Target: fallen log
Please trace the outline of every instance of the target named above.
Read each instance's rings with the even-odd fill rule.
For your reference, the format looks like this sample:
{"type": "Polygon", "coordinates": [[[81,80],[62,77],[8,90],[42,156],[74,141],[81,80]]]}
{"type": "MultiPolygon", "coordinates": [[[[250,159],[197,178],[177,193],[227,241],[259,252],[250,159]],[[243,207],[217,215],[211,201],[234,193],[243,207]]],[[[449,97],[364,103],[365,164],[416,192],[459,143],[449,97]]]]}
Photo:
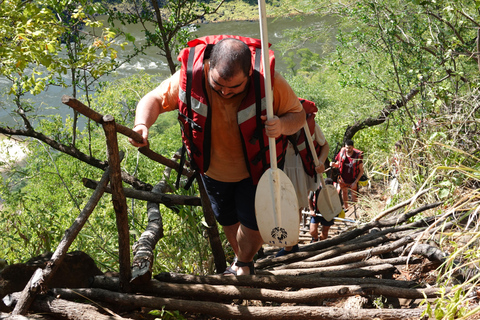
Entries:
{"type": "MultiPolygon", "coordinates": [[[[398,288],[394,286],[370,285],[340,285],[287,291],[233,286],[227,285],[174,284],[157,282],[153,282],[149,285],[141,288],[137,287],[137,294],[148,295],[157,297],[172,298],[191,299],[197,301],[228,302],[234,299],[255,300],[267,302],[286,303],[314,303],[321,299],[329,299],[359,295],[365,296],[380,295],[390,297],[412,299],[434,298],[440,295],[438,288],[433,287],[421,289],[411,288],[398,288]]],[[[91,292],[103,289],[65,289],[59,288],[52,291],[64,299],[70,299],[75,300],[84,295],[88,296],[91,292]]]]}
{"type": "MultiPolygon", "coordinates": [[[[184,284],[201,284],[246,286],[262,288],[283,288],[287,287],[296,288],[312,288],[328,286],[345,285],[368,285],[366,284],[379,285],[394,286],[402,288],[408,288],[419,285],[414,281],[408,281],[373,278],[330,278],[306,275],[300,277],[296,276],[270,275],[237,277],[220,275],[200,276],[191,275],[176,273],[166,273],[166,272],[155,276],[151,283],[157,281],[184,284]]],[[[94,288],[100,288],[112,291],[118,291],[118,278],[103,276],[96,276],[91,286],[94,288]]],[[[140,287],[134,286],[136,290],[142,290],[143,286],[140,287]]]]}
{"type": "MultiPolygon", "coordinates": [[[[163,221],[158,203],[154,201],[147,201],[147,214],[148,222],[144,232],[140,236],[139,240],[134,243],[132,247],[134,257],[132,263],[132,275],[131,284],[140,284],[147,283],[151,280],[154,258],[153,251],[158,241],[164,236],[163,229],[163,221]]],[[[154,195],[162,194],[171,189],[167,181],[170,177],[172,168],[167,166],[164,171],[162,180],[151,190],[154,195]]],[[[175,207],[169,206],[173,211],[177,212],[175,207]]],[[[171,160],[175,161],[178,151],[171,160]]]]}
{"type": "Polygon", "coordinates": [[[394,251],[399,254],[403,254],[404,251],[408,251],[410,255],[415,254],[420,255],[425,257],[429,260],[435,262],[443,262],[445,259],[447,255],[442,251],[438,248],[427,244],[418,244],[414,245],[412,244],[413,247],[409,246],[410,247],[403,250],[402,251],[400,247],[394,251]]]}
{"type": "MultiPolygon", "coordinates": [[[[280,264],[284,264],[307,259],[321,253],[329,250],[335,246],[341,247],[346,245],[359,243],[371,240],[381,236],[407,230],[417,229],[421,227],[425,227],[435,219],[429,217],[406,225],[398,226],[391,221],[386,223],[385,227],[390,228],[388,229],[382,230],[374,234],[364,234],[368,231],[378,227],[376,221],[369,223],[349,232],[344,233],[333,238],[306,245],[301,247],[299,252],[286,255],[279,257],[269,257],[259,260],[255,263],[255,268],[265,268],[269,266],[280,264]]],[[[424,206],[422,210],[426,210],[424,206]]]]}
{"type": "MultiPolygon", "coordinates": [[[[419,264],[424,260],[420,259],[409,258],[405,256],[406,257],[399,257],[384,259],[372,259],[349,263],[343,264],[336,264],[331,265],[327,262],[325,266],[322,260],[316,263],[318,264],[312,263],[306,264],[298,263],[296,264],[297,268],[275,268],[272,270],[289,270],[296,269],[296,270],[316,268],[321,268],[325,271],[332,270],[345,270],[358,268],[378,265],[383,264],[400,265],[411,264],[419,264]]],[[[262,274],[263,270],[259,270],[258,274],[262,274]]],[[[265,272],[270,272],[269,270],[265,270],[265,272]]]]}
{"type": "MultiPolygon", "coordinates": [[[[146,229],[141,235],[138,241],[136,241],[132,247],[134,257],[132,263],[132,278],[130,281],[132,284],[143,283],[150,281],[152,274],[152,268],[154,260],[153,251],[157,243],[163,236],[163,221],[158,204],[149,202],[147,205],[147,213],[148,221],[146,229]]],[[[152,190],[153,193],[162,192],[166,184],[158,183],[152,190]]]]}
{"type": "Polygon", "coordinates": [[[339,265],[361,260],[371,257],[371,256],[383,254],[390,252],[400,247],[404,246],[413,241],[413,237],[408,236],[397,240],[393,242],[382,246],[376,247],[366,250],[358,251],[328,259],[326,259],[321,255],[315,256],[304,262],[299,262],[285,265],[281,267],[278,267],[278,269],[296,269],[301,268],[322,267],[339,265]]]}
{"type": "MultiPolygon", "coordinates": [[[[288,291],[265,289],[231,286],[193,285],[187,285],[163,283],[157,283],[157,287],[150,286],[141,291],[139,294],[167,298],[178,298],[187,300],[221,302],[231,302],[231,300],[236,299],[267,301],[279,303],[310,303],[315,302],[321,299],[346,297],[361,294],[363,290],[361,286],[345,286],[341,285],[337,286],[307,289],[296,291],[288,291]]],[[[94,291],[99,289],[90,289],[55,289],[54,293],[61,296],[64,299],[77,299],[81,296],[86,296],[95,295],[94,291]]],[[[371,292],[372,286],[367,286],[368,291],[371,292]]],[[[423,297],[420,292],[416,295],[421,298],[423,297]]]]}
{"type": "MultiPolygon", "coordinates": [[[[308,288],[296,288],[296,290],[281,288],[277,290],[261,288],[255,288],[242,286],[230,285],[190,284],[175,284],[156,281],[152,281],[147,285],[137,286],[133,287],[136,293],[145,294],[161,297],[180,297],[183,299],[204,300],[217,302],[220,301],[228,301],[234,299],[241,299],[267,301],[282,303],[304,303],[317,301],[318,299],[335,298],[357,295],[382,295],[391,297],[411,299],[422,299],[425,297],[433,298],[439,296],[439,289],[434,287],[422,288],[402,288],[393,283],[389,285],[378,283],[349,284],[349,285],[340,284],[308,288]]],[[[78,293],[89,292],[89,290],[102,290],[98,288],[74,289],[76,296],[64,295],[70,292],[70,289],[63,289],[57,288],[52,291],[67,299],[74,299],[78,298],[78,293]]]]}
{"type": "Polygon", "coordinates": [[[228,305],[220,303],[155,297],[149,296],[127,294],[98,289],[98,290],[81,291],[86,298],[96,301],[103,301],[109,303],[126,305],[131,307],[142,308],[142,307],[160,309],[163,307],[168,310],[178,310],[183,312],[187,312],[205,314],[221,318],[237,319],[296,320],[300,319],[323,320],[371,320],[377,318],[384,320],[393,320],[420,319],[423,309],[379,309],[347,310],[338,308],[303,306],[254,307],[239,305],[228,305]]]}
{"type": "Polygon", "coordinates": [[[342,244],[318,251],[318,253],[314,255],[311,255],[316,252],[311,252],[310,257],[302,260],[299,262],[288,263],[288,261],[284,262],[281,266],[277,267],[278,269],[293,268],[301,268],[306,263],[314,261],[318,261],[328,259],[332,257],[338,257],[342,254],[348,252],[364,249],[377,246],[383,243],[388,242],[394,240],[398,240],[398,237],[389,233],[380,235],[371,240],[365,238],[370,235],[358,238],[355,242],[342,244]]]}
{"type": "Polygon", "coordinates": [[[268,271],[262,271],[267,274],[276,275],[283,275],[298,276],[302,275],[315,274],[321,277],[353,277],[357,278],[366,277],[373,277],[377,275],[389,274],[395,271],[397,269],[391,264],[381,264],[379,265],[371,266],[367,266],[358,268],[339,270],[337,266],[320,268],[292,269],[288,269],[268,271]]]}

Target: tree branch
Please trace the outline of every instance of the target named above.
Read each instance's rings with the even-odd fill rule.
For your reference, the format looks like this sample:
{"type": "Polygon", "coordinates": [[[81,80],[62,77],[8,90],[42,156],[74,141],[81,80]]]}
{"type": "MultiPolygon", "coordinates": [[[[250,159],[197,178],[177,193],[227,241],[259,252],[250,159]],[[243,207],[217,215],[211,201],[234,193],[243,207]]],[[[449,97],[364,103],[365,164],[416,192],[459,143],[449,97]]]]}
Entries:
{"type": "Polygon", "coordinates": [[[384,123],[388,118],[390,114],[399,109],[405,106],[407,102],[411,100],[420,90],[416,88],[410,91],[404,99],[396,101],[396,102],[386,106],[380,113],[376,118],[370,117],[360,122],[356,122],[352,125],[347,127],[344,136],[344,142],[349,139],[352,139],[357,132],[365,128],[375,126],[384,123]]]}

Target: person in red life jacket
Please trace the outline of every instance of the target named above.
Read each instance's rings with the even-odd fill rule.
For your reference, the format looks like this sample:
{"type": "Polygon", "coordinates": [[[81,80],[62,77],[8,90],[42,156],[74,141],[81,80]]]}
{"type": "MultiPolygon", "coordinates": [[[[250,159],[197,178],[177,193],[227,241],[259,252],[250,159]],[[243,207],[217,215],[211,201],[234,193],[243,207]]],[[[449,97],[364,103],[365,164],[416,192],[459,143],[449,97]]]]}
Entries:
{"type": "Polygon", "coordinates": [[[347,211],[349,207],[348,196],[349,191],[351,191],[351,195],[352,203],[357,202],[358,184],[359,179],[361,178],[364,172],[363,163],[363,152],[354,148],[354,142],[351,140],[347,140],[344,146],[340,151],[335,158],[334,167],[339,167],[340,175],[338,178],[338,182],[340,186],[340,191],[342,195],[344,206],[347,211]]]}
{"type": "MultiPolygon", "coordinates": [[[[310,191],[316,190],[320,181],[315,174],[322,174],[325,170],[325,162],[328,156],[329,150],[329,145],[319,125],[314,122],[315,113],[310,111],[305,107],[306,103],[314,103],[306,100],[302,103],[307,113],[307,122],[312,129],[314,133],[312,137],[319,162],[319,166],[315,166],[311,151],[305,138],[305,131],[303,128],[289,139],[285,159],[284,171],[291,181],[295,189],[299,206],[299,216],[301,217],[303,208],[309,208],[308,198],[310,191]],[[310,117],[312,121],[309,123],[310,117]]],[[[292,253],[298,252],[299,248],[298,244],[291,246],[287,246],[279,251],[276,255],[277,257],[292,253]]]]}
{"type": "Polygon", "coordinates": [[[181,69],[142,98],[137,105],[134,130],[143,136],[143,143],[137,143],[129,139],[134,146],[139,147],[147,145],[148,131],[160,114],[167,111],[178,110],[183,142],[189,156],[191,166],[200,172],[216,218],[223,230],[236,256],[236,262],[228,269],[237,275],[254,274],[253,258],[262,246],[263,241],[258,229],[255,213],[255,196],[257,184],[261,176],[269,167],[268,137],[276,137],[279,168],[282,162],[286,144],[285,136],[293,134],[301,128],[305,120],[305,113],[298,98],[283,77],[274,70],[274,54],[270,51],[270,66],[272,77],[274,118],[266,120],[264,79],[261,60],[261,40],[235,36],[208,36],[190,41],[187,48],[183,49],[178,58],[182,63],[181,69]]]}

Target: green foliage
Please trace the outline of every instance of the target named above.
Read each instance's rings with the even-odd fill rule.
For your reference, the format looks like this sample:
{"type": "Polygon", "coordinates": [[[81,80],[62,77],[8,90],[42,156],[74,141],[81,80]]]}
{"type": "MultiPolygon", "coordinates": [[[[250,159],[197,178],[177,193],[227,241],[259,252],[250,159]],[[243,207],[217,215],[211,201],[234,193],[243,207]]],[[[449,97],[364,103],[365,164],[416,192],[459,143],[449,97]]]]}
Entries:
{"type": "Polygon", "coordinates": [[[61,1],[43,0],[34,2],[8,1],[1,4],[0,15],[7,18],[1,20],[0,28],[1,32],[0,37],[4,43],[0,47],[2,62],[0,66],[0,74],[8,78],[12,83],[10,93],[22,94],[26,92],[37,94],[46,89],[48,85],[56,84],[65,86],[70,85],[61,77],[69,71],[73,72],[72,77],[74,86],[80,85],[83,77],[83,88],[87,90],[89,80],[85,79],[87,74],[96,79],[112,70],[117,64],[116,60],[118,47],[122,47],[124,43],[116,44],[116,34],[103,26],[101,22],[91,19],[92,15],[102,13],[98,4],[93,4],[87,0],[72,2],[67,0],[61,1]]]}
{"type": "Polygon", "coordinates": [[[434,304],[427,303],[427,307],[423,314],[424,315],[428,315],[429,318],[441,320],[450,320],[462,318],[464,316],[468,313],[468,308],[464,304],[464,300],[463,298],[465,294],[462,289],[463,288],[453,288],[454,293],[453,296],[445,294],[445,288],[442,288],[440,292],[440,297],[435,300],[434,304]]]}
{"type": "Polygon", "coordinates": [[[35,3],[20,1],[4,1],[0,7],[0,14],[2,18],[0,24],[0,55],[2,59],[0,66],[0,75],[11,78],[13,83],[11,90],[12,94],[18,90],[29,91],[34,94],[38,93],[44,89],[46,82],[50,80],[51,75],[42,75],[42,69],[57,70],[59,66],[55,63],[56,55],[60,48],[59,36],[66,30],[56,23],[54,13],[44,6],[46,1],[39,1],[35,3]]]}
{"type": "Polygon", "coordinates": [[[181,315],[179,311],[173,311],[165,310],[165,309],[164,305],[161,310],[152,310],[148,313],[151,315],[157,316],[160,318],[155,318],[155,320],[184,320],[185,318],[181,315]]]}

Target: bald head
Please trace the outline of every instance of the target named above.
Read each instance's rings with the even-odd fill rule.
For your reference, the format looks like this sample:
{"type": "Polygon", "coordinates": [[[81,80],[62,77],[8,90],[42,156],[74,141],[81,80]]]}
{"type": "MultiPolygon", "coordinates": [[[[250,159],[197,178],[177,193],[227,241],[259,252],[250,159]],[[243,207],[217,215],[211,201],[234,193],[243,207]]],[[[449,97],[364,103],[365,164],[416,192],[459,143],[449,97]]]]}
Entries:
{"type": "Polygon", "coordinates": [[[214,45],[210,57],[210,68],[215,70],[221,78],[228,80],[241,71],[244,76],[249,76],[251,65],[251,53],[249,47],[243,42],[237,39],[231,38],[224,38],[214,45]]]}

